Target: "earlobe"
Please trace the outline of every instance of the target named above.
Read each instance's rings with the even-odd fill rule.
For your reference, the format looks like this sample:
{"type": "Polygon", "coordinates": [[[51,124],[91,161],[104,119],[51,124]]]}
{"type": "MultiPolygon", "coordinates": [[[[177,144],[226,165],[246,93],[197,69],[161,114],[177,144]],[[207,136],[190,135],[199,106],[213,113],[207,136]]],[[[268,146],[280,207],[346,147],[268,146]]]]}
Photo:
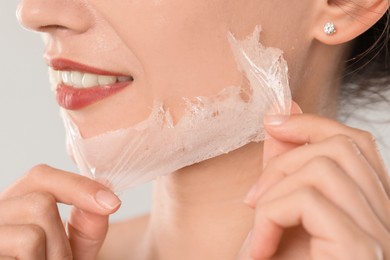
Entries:
{"type": "Polygon", "coordinates": [[[323,2],[317,21],[313,26],[313,37],[324,44],[331,45],[335,45],[349,42],[363,33],[375,24],[386,12],[389,8],[390,0],[328,0],[323,2]]]}

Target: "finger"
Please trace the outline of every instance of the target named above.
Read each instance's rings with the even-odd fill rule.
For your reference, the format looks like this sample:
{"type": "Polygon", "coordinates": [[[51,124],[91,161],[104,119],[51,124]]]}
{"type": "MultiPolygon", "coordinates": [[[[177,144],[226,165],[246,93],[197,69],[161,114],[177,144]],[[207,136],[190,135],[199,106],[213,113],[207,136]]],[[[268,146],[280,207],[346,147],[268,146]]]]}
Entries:
{"type": "Polygon", "coordinates": [[[379,244],[358,227],[353,220],[314,189],[310,188],[305,188],[293,192],[288,195],[265,204],[258,205],[256,212],[256,220],[253,234],[251,256],[255,259],[267,259],[273,256],[276,252],[282,236],[284,229],[295,226],[302,225],[311,237],[311,255],[312,259],[341,259],[383,259],[377,258],[379,252],[383,255],[383,251],[379,244]],[[331,255],[322,255],[326,253],[331,255]]]}
{"type": "Polygon", "coordinates": [[[351,137],[354,142],[356,143],[363,154],[378,175],[385,190],[388,196],[390,196],[390,180],[385,166],[374,139],[372,135],[368,132],[346,126],[333,120],[314,115],[304,114],[302,115],[292,115],[291,117],[275,116],[267,116],[264,121],[267,132],[273,137],[278,140],[297,144],[316,143],[336,135],[343,135],[351,137]]]}
{"type": "MultiPolygon", "coordinates": [[[[35,191],[43,191],[52,194],[57,201],[62,203],[75,205],[78,208],[87,212],[103,215],[107,215],[116,211],[120,205],[120,200],[107,188],[101,184],[84,177],[52,168],[48,166],[41,165],[31,170],[29,174],[12,187],[2,194],[2,199],[16,196],[35,191]],[[55,185],[60,182],[62,186],[55,185]]],[[[92,221],[91,227],[87,229],[74,230],[70,231],[70,239],[73,241],[79,241],[75,231],[79,231],[78,236],[93,237],[95,231],[103,229],[100,221],[92,221]]],[[[106,233],[99,239],[103,240],[106,233]]],[[[75,242],[71,244],[75,248],[75,242]]]]}
{"type": "Polygon", "coordinates": [[[108,216],[103,216],[87,212],[76,208],[72,208],[72,209],[69,221],[67,224],[69,239],[72,249],[74,260],[95,260],[100,249],[103,243],[107,233],[108,227],[108,216]]]}
{"type": "MultiPolygon", "coordinates": [[[[267,168],[266,167],[269,161],[273,158],[277,156],[293,149],[299,146],[299,145],[292,143],[278,140],[270,135],[268,135],[266,131],[266,138],[263,144],[263,168],[267,168]]],[[[257,199],[256,195],[258,192],[258,183],[261,183],[262,175],[259,180],[249,191],[244,201],[246,203],[250,205],[254,205],[254,201],[257,199]]],[[[291,114],[302,114],[302,110],[297,103],[293,102],[291,109],[291,114]]]]}
{"type": "MultiPolygon", "coordinates": [[[[0,259],[21,259],[42,260],[46,259],[46,246],[45,248],[46,239],[44,231],[38,226],[34,225],[11,225],[7,226],[0,226],[0,259]]],[[[69,260],[72,258],[67,258],[69,260]]]]}
{"type": "Polygon", "coordinates": [[[342,210],[362,228],[367,233],[379,241],[386,241],[390,238],[389,233],[385,226],[389,224],[387,215],[378,216],[371,207],[365,195],[352,179],[332,160],[326,157],[318,157],[313,159],[297,171],[289,175],[279,182],[275,184],[262,194],[257,203],[261,204],[269,202],[281,197],[286,196],[296,190],[302,189],[306,187],[310,187],[318,191],[332,203],[342,210]]]}
{"type": "MultiPolygon", "coordinates": [[[[266,140],[264,141],[263,158],[263,168],[265,167],[270,159],[278,155],[297,147],[297,144],[287,142],[273,138],[271,135],[268,135],[266,140]]],[[[302,114],[302,110],[300,108],[297,103],[293,102],[292,105],[291,110],[291,114],[302,114]]]]}
{"type": "Polygon", "coordinates": [[[28,174],[0,195],[0,200],[35,192],[43,192],[51,194],[55,197],[56,201],[70,205],[74,205],[78,208],[98,214],[102,214],[106,215],[111,214],[119,208],[121,202],[118,197],[114,194],[105,186],[88,178],[71,173],[59,170],[46,165],[39,165],[30,170],[28,174]]]}
{"type": "Polygon", "coordinates": [[[0,225],[19,225],[28,224],[37,226],[43,231],[46,239],[47,249],[46,255],[48,259],[71,259],[71,250],[57,207],[55,199],[49,194],[39,193],[37,192],[28,194],[27,195],[6,200],[0,201],[0,225]]]}
{"type": "MultiPolygon", "coordinates": [[[[388,204],[388,198],[376,173],[369,164],[356,145],[349,137],[339,135],[329,138],[324,141],[306,146],[302,146],[294,150],[279,156],[276,160],[271,161],[263,173],[259,180],[261,187],[257,189],[256,194],[252,196],[251,200],[245,201],[253,207],[257,198],[267,189],[284,178],[284,177],[297,171],[307,163],[316,157],[325,157],[330,158],[343,170],[342,174],[347,174],[354,183],[359,187],[370,203],[375,212],[380,218],[386,226],[390,227],[388,217],[388,212],[387,207],[382,206],[388,204]]],[[[314,171],[321,172],[321,168],[314,171]]],[[[329,164],[334,163],[329,160],[329,164]]]]}

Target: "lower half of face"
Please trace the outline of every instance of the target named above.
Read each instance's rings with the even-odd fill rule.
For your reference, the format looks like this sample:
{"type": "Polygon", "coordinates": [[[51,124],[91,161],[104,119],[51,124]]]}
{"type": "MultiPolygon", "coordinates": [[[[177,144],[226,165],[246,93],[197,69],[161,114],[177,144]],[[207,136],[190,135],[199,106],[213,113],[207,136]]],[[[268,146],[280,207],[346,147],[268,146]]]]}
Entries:
{"type": "Polygon", "coordinates": [[[264,45],[277,47],[283,50],[290,65],[290,76],[300,72],[300,59],[309,43],[306,32],[309,25],[302,22],[302,17],[313,3],[308,0],[250,0],[246,1],[228,0],[149,0],[137,1],[129,0],[93,1],[85,0],[72,10],[72,2],[82,2],[74,0],[66,2],[66,8],[61,8],[62,1],[53,1],[65,12],[70,12],[79,19],[79,23],[88,24],[83,31],[76,31],[66,24],[58,24],[68,31],[49,31],[46,38],[47,48],[46,57],[59,57],[72,60],[105,70],[120,72],[134,79],[129,85],[116,93],[88,106],[70,111],[71,115],[79,127],[84,137],[89,137],[111,130],[130,126],[147,118],[155,101],[162,101],[166,109],[170,111],[175,119],[179,119],[183,111],[182,97],[212,96],[227,86],[238,85],[242,82],[242,75],[238,70],[226,36],[230,30],[239,39],[244,38],[252,33],[255,27],[259,25],[263,27],[262,41],[264,45]]]}

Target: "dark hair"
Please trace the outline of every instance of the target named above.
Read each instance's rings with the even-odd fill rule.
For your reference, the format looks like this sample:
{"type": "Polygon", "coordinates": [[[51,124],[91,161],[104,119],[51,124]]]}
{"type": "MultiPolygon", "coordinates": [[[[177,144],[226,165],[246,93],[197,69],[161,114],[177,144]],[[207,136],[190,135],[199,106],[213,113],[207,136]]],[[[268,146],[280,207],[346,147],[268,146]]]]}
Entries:
{"type": "Polygon", "coordinates": [[[381,100],[390,102],[389,97],[384,96],[383,93],[390,90],[390,9],[388,9],[386,13],[376,24],[363,34],[354,40],[349,58],[347,60],[345,72],[343,78],[343,86],[341,90],[342,98],[350,101],[353,98],[365,98],[369,102],[381,100]]]}

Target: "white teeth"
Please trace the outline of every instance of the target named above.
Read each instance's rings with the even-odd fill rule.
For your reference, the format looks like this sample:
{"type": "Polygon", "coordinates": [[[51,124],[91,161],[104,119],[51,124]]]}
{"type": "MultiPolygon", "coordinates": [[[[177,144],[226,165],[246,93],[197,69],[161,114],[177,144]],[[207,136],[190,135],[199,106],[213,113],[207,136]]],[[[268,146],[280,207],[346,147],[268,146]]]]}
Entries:
{"type": "Polygon", "coordinates": [[[98,76],[98,84],[102,86],[106,85],[115,84],[113,83],[117,82],[117,77],[113,76],[98,76]]]}
{"type": "Polygon", "coordinates": [[[84,88],[92,87],[97,86],[99,85],[98,80],[98,76],[93,74],[85,73],[82,80],[82,84],[84,88]]]}
{"type": "Polygon", "coordinates": [[[134,80],[129,76],[118,76],[120,77],[112,76],[99,75],[88,73],[84,73],[77,71],[56,71],[49,67],[49,74],[50,82],[54,91],[55,91],[58,85],[62,83],[69,86],[76,88],[87,88],[99,86],[105,86],[114,84],[118,82],[125,82],[134,80]]]}
{"type": "Polygon", "coordinates": [[[69,71],[65,71],[60,73],[62,78],[62,82],[67,85],[71,85],[72,83],[71,76],[71,72],[69,71]]]}
{"type": "Polygon", "coordinates": [[[83,73],[75,71],[74,71],[72,72],[71,73],[71,82],[72,80],[71,84],[75,87],[78,88],[82,88],[83,86],[82,79],[83,81],[83,73]]]}
{"type": "Polygon", "coordinates": [[[53,90],[55,90],[56,86],[62,82],[61,76],[59,72],[60,71],[55,71],[51,68],[49,68],[49,77],[50,83],[52,87],[53,90]]]}

